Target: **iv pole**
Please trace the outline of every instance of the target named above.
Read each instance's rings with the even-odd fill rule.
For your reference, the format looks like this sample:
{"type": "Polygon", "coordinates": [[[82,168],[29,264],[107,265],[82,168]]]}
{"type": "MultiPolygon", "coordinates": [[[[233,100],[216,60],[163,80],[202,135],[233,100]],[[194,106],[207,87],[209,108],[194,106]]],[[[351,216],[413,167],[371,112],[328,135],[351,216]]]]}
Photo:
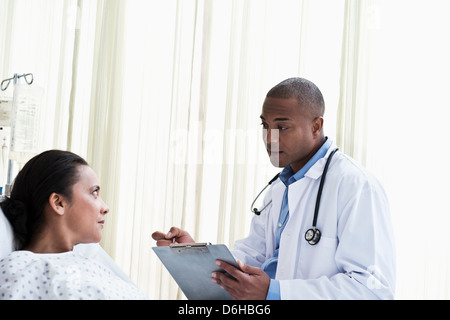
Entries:
{"type": "Polygon", "coordinates": [[[11,80],[13,80],[13,85],[16,85],[19,79],[19,78],[23,77],[27,84],[31,85],[33,83],[34,79],[32,72],[27,74],[24,74],[20,75],[16,74],[11,78],[6,79],[1,82],[1,90],[4,91],[9,87],[11,80]],[[28,80],[27,77],[31,77],[31,80],[28,80]]]}

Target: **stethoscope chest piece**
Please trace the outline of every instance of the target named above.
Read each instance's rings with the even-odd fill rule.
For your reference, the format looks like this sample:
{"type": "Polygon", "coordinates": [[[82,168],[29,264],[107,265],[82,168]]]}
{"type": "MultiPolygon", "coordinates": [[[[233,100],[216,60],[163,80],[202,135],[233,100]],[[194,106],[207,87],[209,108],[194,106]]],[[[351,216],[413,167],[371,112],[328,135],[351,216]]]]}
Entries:
{"type": "Polygon", "coordinates": [[[305,234],[305,240],[311,245],[316,245],[319,241],[321,237],[321,233],[319,229],[315,228],[311,228],[307,230],[305,234]]]}

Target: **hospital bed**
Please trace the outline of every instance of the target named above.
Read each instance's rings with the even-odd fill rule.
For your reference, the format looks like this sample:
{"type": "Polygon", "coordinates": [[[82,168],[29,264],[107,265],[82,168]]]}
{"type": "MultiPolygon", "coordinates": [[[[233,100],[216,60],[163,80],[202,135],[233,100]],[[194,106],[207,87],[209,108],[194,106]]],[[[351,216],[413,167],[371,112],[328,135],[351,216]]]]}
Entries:
{"type": "MultiPolygon", "coordinates": [[[[122,271],[108,254],[104,250],[98,243],[93,243],[89,244],[79,244],[74,247],[74,251],[84,256],[94,259],[107,267],[112,271],[119,277],[128,282],[132,282],[126,274],[122,271]]],[[[0,259],[5,257],[14,250],[14,244],[12,227],[0,208],[0,259]]]]}

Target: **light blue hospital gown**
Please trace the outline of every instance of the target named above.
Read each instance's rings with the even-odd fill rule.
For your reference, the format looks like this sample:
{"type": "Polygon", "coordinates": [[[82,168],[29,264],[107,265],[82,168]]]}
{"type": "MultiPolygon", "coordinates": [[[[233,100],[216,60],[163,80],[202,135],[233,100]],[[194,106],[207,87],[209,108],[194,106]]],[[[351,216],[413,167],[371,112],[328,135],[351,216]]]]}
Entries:
{"type": "Polygon", "coordinates": [[[88,299],[115,299],[119,300],[130,299],[148,299],[135,285],[119,278],[108,268],[94,260],[72,252],[68,252],[56,254],[37,254],[27,251],[15,251],[0,261],[0,300],[22,299],[59,299],[64,300],[71,299],[75,300],[88,299]]]}

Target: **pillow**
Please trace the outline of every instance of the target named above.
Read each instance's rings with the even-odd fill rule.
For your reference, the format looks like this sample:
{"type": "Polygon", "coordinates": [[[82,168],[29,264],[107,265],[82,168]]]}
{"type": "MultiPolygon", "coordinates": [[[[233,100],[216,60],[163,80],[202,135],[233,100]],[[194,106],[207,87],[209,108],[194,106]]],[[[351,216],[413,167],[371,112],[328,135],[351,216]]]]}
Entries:
{"type": "Polygon", "coordinates": [[[0,208],[0,259],[1,259],[6,256],[14,250],[14,239],[12,227],[0,208]]]}
{"type": "Polygon", "coordinates": [[[73,251],[79,254],[93,259],[109,268],[113,273],[126,282],[133,283],[129,277],[123,272],[115,262],[100,245],[99,243],[90,243],[88,244],[79,244],[74,247],[73,251]]]}

